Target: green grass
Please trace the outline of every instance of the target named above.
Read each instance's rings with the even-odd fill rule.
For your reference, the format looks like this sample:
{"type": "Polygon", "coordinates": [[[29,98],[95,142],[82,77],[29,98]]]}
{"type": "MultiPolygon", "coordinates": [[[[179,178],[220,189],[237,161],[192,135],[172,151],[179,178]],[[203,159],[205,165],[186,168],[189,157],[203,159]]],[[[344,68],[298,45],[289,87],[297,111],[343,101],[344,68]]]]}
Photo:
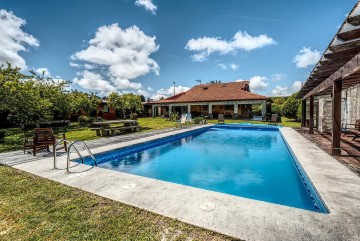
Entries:
{"type": "Polygon", "coordinates": [[[0,240],[162,240],[234,240],[228,237],[175,220],[98,196],[17,170],[10,167],[0,166],[0,240]]]}
{"type": "MultiPolygon", "coordinates": [[[[54,132],[57,134],[57,138],[62,139],[62,133],[66,132],[66,138],[70,140],[83,140],[83,141],[96,139],[98,138],[95,133],[95,131],[93,131],[88,128],[79,127],[78,123],[73,123],[68,127],[54,128],[54,132]]],[[[7,129],[0,129],[1,130],[5,130],[6,134],[5,139],[5,143],[0,145],[0,152],[4,152],[18,150],[22,149],[23,139],[24,141],[23,133],[19,129],[15,128],[9,128],[7,129]]],[[[167,121],[166,119],[162,118],[139,118],[138,121],[140,126],[142,126],[142,131],[149,131],[170,128],[176,127],[177,126],[176,122],[167,121]]],[[[280,125],[292,127],[300,127],[300,123],[293,120],[282,117],[282,122],[280,125]]],[[[225,120],[225,123],[233,123],[248,122],[255,123],[264,124],[264,122],[251,121],[243,120],[225,120]]],[[[209,120],[209,123],[217,123],[217,119],[212,119],[214,120],[209,120]]]]}
{"type": "MultiPolygon", "coordinates": [[[[290,119],[285,117],[281,117],[282,122],[280,123],[279,124],[279,125],[288,127],[292,127],[297,128],[301,127],[301,123],[300,122],[293,119],[290,119]]],[[[245,123],[262,124],[267,124],[268,122],[255,121],[243,120],[236,120],[228,119],[230,120],[225,120],[225,123],[229,124],[234,123],[245,123]]],[[[208,123],[215,124],[218,122],[217,119],[212,119],[214,120],[209,120],[208,123]]]]}

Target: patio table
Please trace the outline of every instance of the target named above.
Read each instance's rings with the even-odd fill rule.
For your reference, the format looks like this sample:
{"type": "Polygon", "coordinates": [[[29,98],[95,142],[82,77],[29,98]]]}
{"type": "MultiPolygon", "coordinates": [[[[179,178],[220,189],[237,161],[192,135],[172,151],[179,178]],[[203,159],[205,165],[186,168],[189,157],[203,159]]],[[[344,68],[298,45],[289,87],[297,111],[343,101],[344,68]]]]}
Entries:
{"type": "MultiPolygon", "coordinates": [[[[123,123],[123,127],[124,129],[128,129],[130,127],[138,126],[138,122],[135,120],[111,120],[113,121],[109,121],[95,122],[91,125],[99,127],[97,128],[91,128],[96,131],[97,135],[100,135],[100,131],[101,132],[101,136],[109,136],[111,132],[112,136],[114,133],[115,132],[111,129],[121,129],[121,127],[110,127],[111,124],[119,124],[123,123]]],[[[135,130],[137,129],[135,128],[134,128],[135,130]]]]}

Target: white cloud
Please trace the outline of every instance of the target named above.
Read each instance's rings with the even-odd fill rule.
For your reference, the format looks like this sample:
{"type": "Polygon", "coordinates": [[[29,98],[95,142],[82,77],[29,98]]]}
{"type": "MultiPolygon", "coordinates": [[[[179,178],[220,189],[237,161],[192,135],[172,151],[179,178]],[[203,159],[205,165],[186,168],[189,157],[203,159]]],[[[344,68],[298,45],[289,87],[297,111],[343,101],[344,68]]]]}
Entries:
{"type": "Polygon", "coordinates": [[[230,68],[235,71],[235,69],[236,71],[238,67],[239,66],[233,63],[231,65],[230,63],[230,68]]]}
{"type": "Polygon", "coordinates": [[[268,79],[266,77],[262,76],[254,76],[249,79],[250,83],[249,82],[250,90],[255,92],[257,91],[261,91],[265,90],[268,86],[269,85],[267,81],[268,79]]]}
{"type": "Polygon", "coordinates": [[[49,77],[51,76],[50,71],[46,68],[39,68],[35,70],[35,73],[39,74],[40,76],[44,75],[45,77],[49,77]]]}
{"type": "Polygon", "coordinates": [[[154,89],[151,87],[146,88],[149,90],[147,91],[152,91],[154,89]]]}
{"type": "Polygon", "coordinates": [[[295,92],[299,91],[301,87],[302,83],[301,81],[294,81],[294,83],[290,86],[277,86],[272,90],[271,94],[274,96],[288,96],[295,92]]]}
{"type": "Polygon", "coordinates": [[[227,66],[224,64],[221,63],[217,65],[218,67],[224,70],[227,70],[227,66]]]}
{"type": "MultiPolygon", "coordinates": [[[[161,97],[166,98],[174,95],[174,87],[172,86],[167,89],[163,88],[157,90],[157,92],[151,96],[151,99],[156,100],[163,98],[161,97]]],[[[178,94],[189,90],[190,89],[189,87],[185,87],[180,85],[175,87],[175,94],[178,94]]]]}
{"type": "Polygon", "coordinates": [[[236,71],[238,67],[239,66],[233,63],[225,64],[221,63],[216,66],[222,69],[225,70],[226,70],[230,69],[235,71],[235,69],[236,71]]]}
{"type": "MultiPolygon", "coordinates": [[[[142,89],[142,84],[132,82],[134,79],[152,72],[159,76],[159,67],[156,61],[149,56],[158,50],[159,46],[155,44],[156,37],[148,36],[136,26],[133,26],[123,30],[116,24],[111,25],[99,27],[94,37],[89,42],[89,46],[85,49],[75,53],[71,56],[72,60],[83,61],[82,68],[89,70],[91,69],[93,73],[101,73],[100,79],[108,78],[107,82],[114,88],[118,89],[119,91],[127,89],[142,89]]],[[[82,88],[94,86],[100,90],[106,91],[110,87],[105,85],[103,90],[99,85],[86,83],[82,88]]],[[[74,63],[69,64],[74,66],[74,63]]],[[[86,73],[84,70],[82,73],[86,73]]],[[[80,79],[86,79],[84,77],[80,79]]]]}
{"type": "Polygon", "coordinates": [[[320,60],[321,56],[320,52],[316,50],[312,51],[311,48],[309,48],[303,47],[295,57],[294,56],[293,62],[296,64],[297,68],[307,68],[307,67],[315,64],[320,60]]]}
{"type": "Polygon", "coordinates": [[[152,0],[136,0],[135,4],[138,6],[143,7],[148,11],[149,11],[154,15],[156,15],[157,6],[153,4],[152,0]]]}
{"type": "Polygon", "coordinates": [[[88,89],[96,91],[100,91],[100,94],[107,94],[112,92],[116,92],[117,90],[110,82],[103,79],[102,78],[100,74],[94,73],[87,70],[86,70],[82,73],[82,77],[79,79],[80,78],[75,78],[74,77],[73,82],[78,85],[85,89],[88,89]]]}
{"type": "Polygon", "coordinates": [[[68,64],[72,67],[81,67],[81,65],[76,63],[71,62],[68,64]]]}
{"type": "Polygon", "coordinates": [[[264,34],[257,36],[251,36],[246,32],[238,31],[230,41],[224,40],[218,37],[205,37],[194,39],[190,39],[187,44],[185,49],[199,53],[192,55],[193,61],[201,62],[205,61],[210,54],[215,53],[222,55],[234,52],[237,50],[242,50],[249,51],[269,45],[272,45],[276,43],[273,39],[264,34]]]}
{"type": "Polygon", "coordinates": [[[277,82],[282,80],[286,78],[286,75],[284,74],[273,74],[271,80],[277,82]]]}
{"type": "Polygon", "coordinates": [[[13,12],[0,9],[0,65],[8,62],[17,67],[23,69],[27,69],[26,61],[17,53],[20,51],[27,51],[26,46],[39,46],[39,42],[36,38],[29,34],[25,32],[21,29],[27,22],[23,19],[19,18],[13,14],[13,12]]]}

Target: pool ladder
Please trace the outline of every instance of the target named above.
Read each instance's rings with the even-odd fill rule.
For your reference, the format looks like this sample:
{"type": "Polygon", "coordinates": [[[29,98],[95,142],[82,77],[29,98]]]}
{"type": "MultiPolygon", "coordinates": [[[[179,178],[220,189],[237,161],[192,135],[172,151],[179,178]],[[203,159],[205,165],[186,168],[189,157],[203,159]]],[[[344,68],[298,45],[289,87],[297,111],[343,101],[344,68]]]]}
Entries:
{"type": "Polygon", "coordinates": [[[58,145],[62,143],[62,142],[66,143],[70,144],[69,145],[66,152],[67,154],[67,163],[66,172],[69,173],[70,173],[70,159],[71,149],[74,148],[76,152],[81,159],[82,163],[84,163],[84,158],[80,153],[76,147],[75,144],[78,143],[82,143],[89,154],[93,161],[95,166],[97,166],[97,161],[88,147],[85,142],[77,140],[77,141],[72,142],[66,139],[62,139],[55,144],[54,149],[54,169],[57,169],[56,163],[57,161],[56,149],[58,145]]]}

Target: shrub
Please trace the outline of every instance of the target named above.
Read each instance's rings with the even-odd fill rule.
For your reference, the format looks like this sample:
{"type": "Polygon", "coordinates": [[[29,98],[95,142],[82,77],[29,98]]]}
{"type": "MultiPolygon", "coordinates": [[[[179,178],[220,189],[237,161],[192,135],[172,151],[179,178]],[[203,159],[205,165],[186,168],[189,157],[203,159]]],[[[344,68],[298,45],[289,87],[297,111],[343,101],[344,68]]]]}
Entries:
{"type": "Polygon", "coordinates": [[[169,119],[171,120],[169,121],[176,121],[177,120],[179,116],[178,113],[174,112],[170,113],[169,119]]]}
{"type": "Polygon", "coordinates": [[[282,105],[274,104],[272,104],[271,111],[272,109],[271,113],[278,114],[280,117],[282,114],[282,105]]]}
{"type": "Polygon", "coordinates": [[[78,121],[80,126],[83,127],[87,127],[91,126],[91,125],[95,120],[95,118],[86,116],[79,116],[78,121]]]}
{"type": "Polygon", "coordinates": [[[297,93],[295,93],[293,94],[287,98],[283,105],[282,111],[284,116],[288,118],[292,118],[297,119],[297,115],[299,107],[300,105],[301,107],[301,100],[296,98],[297,97],[297,93]]]}
{"type": "Polygon", "coordinates": [[[200,124],[200,122],[201,122],[205,119],[202,117],[195,117],[193,120],[194,124],[200,124]]]}

